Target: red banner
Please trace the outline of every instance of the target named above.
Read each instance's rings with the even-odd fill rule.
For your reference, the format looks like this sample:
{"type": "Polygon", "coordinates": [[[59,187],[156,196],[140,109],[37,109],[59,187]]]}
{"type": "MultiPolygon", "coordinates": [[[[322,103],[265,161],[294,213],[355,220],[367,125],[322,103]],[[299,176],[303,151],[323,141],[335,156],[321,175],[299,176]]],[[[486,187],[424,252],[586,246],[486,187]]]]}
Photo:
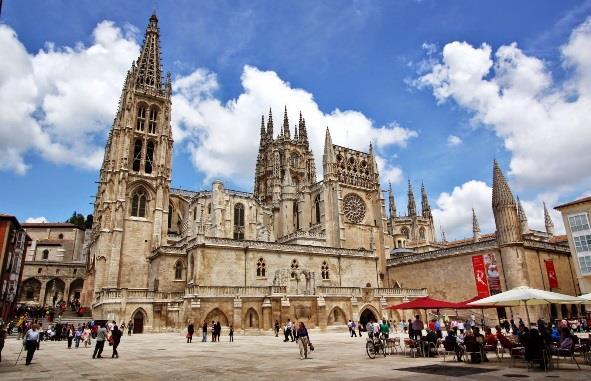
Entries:
{"type": "Polygon", "coordinates": [[[489,297],[489,290],[486,273],[485,265],[483,255],[478,256],[472,256],[472,260],[475,282],[476,282],[477,294],[479,298],[489,297]]]}
{"type": "Polygon", "coordinates": [[[559,287],[558,283],[557,276],[554,266],[553,260],[544,260],[547,272],[548,279],[549,283],[549,287],[552,289],[557,288],[559,287]]]}

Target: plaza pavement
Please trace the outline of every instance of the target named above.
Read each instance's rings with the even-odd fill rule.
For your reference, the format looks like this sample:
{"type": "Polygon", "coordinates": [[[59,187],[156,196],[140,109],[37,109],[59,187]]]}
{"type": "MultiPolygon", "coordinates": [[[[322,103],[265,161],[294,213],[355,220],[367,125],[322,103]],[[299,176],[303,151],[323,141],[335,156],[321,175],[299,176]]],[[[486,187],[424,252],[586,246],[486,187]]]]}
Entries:
{"type": "Polygon", "coordinates": [[[25,380],[143,380],[252,380],[256,379],[273,380],[409,380],[422,381],[455,379],[466,380],[508,380],[516,377],[537,380],[552,378],[567,380],[588,380],[591,376],[591,366],[582,364],[579,372],[574,364],[562,363],[560,369],[546,373],[538,370],[527,370],[524,364],[517,368],[510,368],[508,358],[499,363],[495,358],[484,364],[465,364],[439,358],[425,359],[399,355],[369,359],[365,352],[365,338],[349,338],[347,333],[319,333],[312,330],[309,335],[315,347],[310,359],[300,360],[297,345],[272,336],[235,336],[235,343],[229,343],[227,335],[218,343],[202,343],[200,337],[195,337],[193,343],[187,344],[183,335],[179,333],[143,334],[123,337],[119,349],[120,359],[111,359],[111,347],[106,345],[103,359],[91,360],[92,348],[67,349],[67,342],[42,342],[40,351],[36,351],[32,366],[24,366],[24,351],[17,366],[14,365],[21,344],[13,336],[7,339],[0,365],[0,381],[25,380]],[[489,372],[472,375],[458,376],[456,368],[447,371],[447,375],[437,375],[405,371],[405,368],[418,367],[427,365],[441,365],[448,367],[487,369],[489,372]]]}

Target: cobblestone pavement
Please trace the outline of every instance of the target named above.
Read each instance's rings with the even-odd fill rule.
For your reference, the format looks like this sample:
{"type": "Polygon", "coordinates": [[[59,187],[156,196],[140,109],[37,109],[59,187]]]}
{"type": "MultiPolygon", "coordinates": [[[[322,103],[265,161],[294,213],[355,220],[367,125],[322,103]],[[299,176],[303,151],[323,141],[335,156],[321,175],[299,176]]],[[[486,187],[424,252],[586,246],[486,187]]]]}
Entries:
{"type": "Polygon", "coordinates": [[[527,370],[525,364],[511,369],[509,360],[497,361],[496,358],[485,364],[465,364],[439,358],[428,359],[399,355],[369,359],[365,352],[365,338],[349,338],[346,333],[316,333],[311,330],[310,337],[316,349],[308,360],[300,360],[297,345],[272,336],[235,336],[235,343],[228,342],[228,337],[222,337],[222,343],[202,343],[197,336],[191,344],[185,343],[184,335],[171,333],[124,336],[119,349],[120,359],[111,359],[111,348],[106,346],[103,359],[91,360],[92,348],[67,349],[67,342],[42,342],[40,351],[36,352],[32,366],[24,366],[24,350],[18,365],[14,365],[21,345],[14,337],[8,338],[3,352],[0,367],[0,380],[127,380],[245,380],[254,379],[277,380],[427,380],[443,380],[457,378],[464,380],[507,380],[514,377],[534,379],[558,378],[564,380],[588,380],[591,375],[591,365],[581,365],[583,370],[578,371],[575,365],[563,360],[559,369],[547,373],[537,370],[527,370]],[[413,372],[412,368],[430,366],[444,373],[439,375],[413,372]],[[479,371],[485,369],[486,373],[470,374],[472,369],[479,371]]]}

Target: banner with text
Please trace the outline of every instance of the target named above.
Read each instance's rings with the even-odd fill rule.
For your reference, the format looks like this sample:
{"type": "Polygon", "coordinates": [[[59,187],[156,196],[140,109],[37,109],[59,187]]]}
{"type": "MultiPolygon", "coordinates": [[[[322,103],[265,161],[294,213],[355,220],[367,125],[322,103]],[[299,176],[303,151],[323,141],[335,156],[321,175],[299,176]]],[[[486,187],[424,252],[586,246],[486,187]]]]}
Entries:
{"type": "Polygon", "coordinates": [[[477,292],[477,296],[480,298],[489,297],[489,289],[487,280],[485,264],[484,259],[482,255],[477,256],[472,256],[472,260],[474,276],[476,284],[477,292]]]}
{"type": "Polygon", "coordinates": [[[551,289],[560,287],[559,286],[557,276],[554,266],[553,260],[544,260],[547,272],[548,279],[549,283],[549,286],[551,289]]]}

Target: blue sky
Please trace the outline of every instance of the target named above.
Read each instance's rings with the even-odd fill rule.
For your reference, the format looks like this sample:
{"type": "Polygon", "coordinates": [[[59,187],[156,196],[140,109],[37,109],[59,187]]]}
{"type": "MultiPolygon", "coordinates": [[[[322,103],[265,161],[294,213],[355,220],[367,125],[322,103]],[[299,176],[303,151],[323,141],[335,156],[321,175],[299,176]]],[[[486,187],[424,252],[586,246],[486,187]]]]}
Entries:
{"type": "MultiPolygon", "coordinates": [[[[51,221],[66,219],[73,210],[91,214],[91,202],[96,189],[98,147],[102,147],[113,118],[124,72],[137,54],[133,45],[140,44],[149,15],[156,9],[160,25],[164,67],[177,82],[177,103],[186,102],[187,110],[177,112],[172,186],[193,189],[208,188],[212,178],[222,178],[229,187],[251,191],[252,182],[249,164],[221,170],[220,163],[249,156],[252,148],[231,147],[243,142],[229,141],[223,150],[203,146],[221,144],[212,137],[219,120],[236,121],[231,128],[259,130],[254,118],[273,106],[276,118],[280,118],[282,104],[287,104],[293,122],[299,109],[317,109],[318,132],[329,122],[337,144],[355,145],[359,133],[376,143],[383,165],[384,182],[393,181],[399,211],[406,208],[406,179],[410,177],[416,192],[424,180],[437,221],[454,238],[469,234],[472,206],[477,209],[483,230],[492,230],[489,189],[493,157],[499,161],[526,207],[533,227],[542,229],[541,200],[553,205],[589,193],[588,155],[570,172],[571,162],[558,153],[569,147],[569,140],[559,143],[533,120],[532,145],[556,144],[550,164],[558,163],[545,178],[536,176],[550,166],[542,165],[544,152],[526,147],[528,121],[517,120],[514,112],[500,115],[497,110],[518,102],[471,95],[469,90],[487,81],[497,83],[503,96],[513,90],[546,111],[557,93],[568,103],[589,97],[585,90],[573,90],[573,83],[585,83],[583,47],[588,41],[584,26],[591,14],[590,1],[296,1],[100,1],[25,1],[4,1],[1,18],[5,38],[25,50],[19,57],[8,47],[1,53],[14,60],[6,64],[9,72],[0,76],[0,94],[20,93],[24,85],[10,81],[12,71],[32,60],[34,94],[23,98],[31,108],[23,119],[0,119],[0,137],[10,143],[0,144],[0,152],[13,158],[0,165],[0,211],[15,214],[20,220],[41,216],[51,221]],[[97,66],[80,58],[68,62],[84,69],[69,76],[62,61],[98,44],[97,37],[115,30],[121,33],[108,43],[120,57],[97,66]],[[457,84],[449,73],[472,69],[482,63],[483,43],[490,48],[492,61],[516,68],[486,72],[479,82],[457,84]],[[82,96],[60,97],[60,85],[71,80],[73,91],[85,86],[101,86],[101,80],[111,87],[101,108],[96,100],[81,101],[82,96]],[[524,81],[543,82],[551,78],[542,89],[518,88],[524,81]],[[203,116],[207,125],[189,122],[194,115],[203,116]],[[380,127],[392,142],[380,144],[380,127]],[[504,60],[494,58],[503,45],[504,60]],[[437,65],[447,70],[433,77],[437,65]],[[185,88],[181,84],[183,78],[193,79],[185,88]],[[565,60],[564,46],[573,45],[565,60]],[[258,109],[245,111],[246,104],[256,105],[258,109]],[[31,123],[39,126],[21,134],[31,123]],[[582,30],[580,41],[575,39],[576,30],[582,30]],[[73,109],[62,115],[60,107],[73,109]],[[461,62],[473,62],[466,70],[461,62]],[[38,133],[46,136],[35,143],[38,133]],[[87,126],[81,117],[91,118],[87,126]],[[282,96],[271,93],[276,87],[282,96]]],[[[575,118],[543,127],[549,130],[572,124],[562,135],[581,130],[575,118]]],[[[565,114],[547,110],[546,119],[565,114]]],[[[321,167],[321,155],[315,151],[317,167],[321,167]]],[[[557,227],[562,228],[557,214],[553,214],[557,227]]],[[[581,111],[580,119],[588,118],[589,112],[581,111]]]]}

